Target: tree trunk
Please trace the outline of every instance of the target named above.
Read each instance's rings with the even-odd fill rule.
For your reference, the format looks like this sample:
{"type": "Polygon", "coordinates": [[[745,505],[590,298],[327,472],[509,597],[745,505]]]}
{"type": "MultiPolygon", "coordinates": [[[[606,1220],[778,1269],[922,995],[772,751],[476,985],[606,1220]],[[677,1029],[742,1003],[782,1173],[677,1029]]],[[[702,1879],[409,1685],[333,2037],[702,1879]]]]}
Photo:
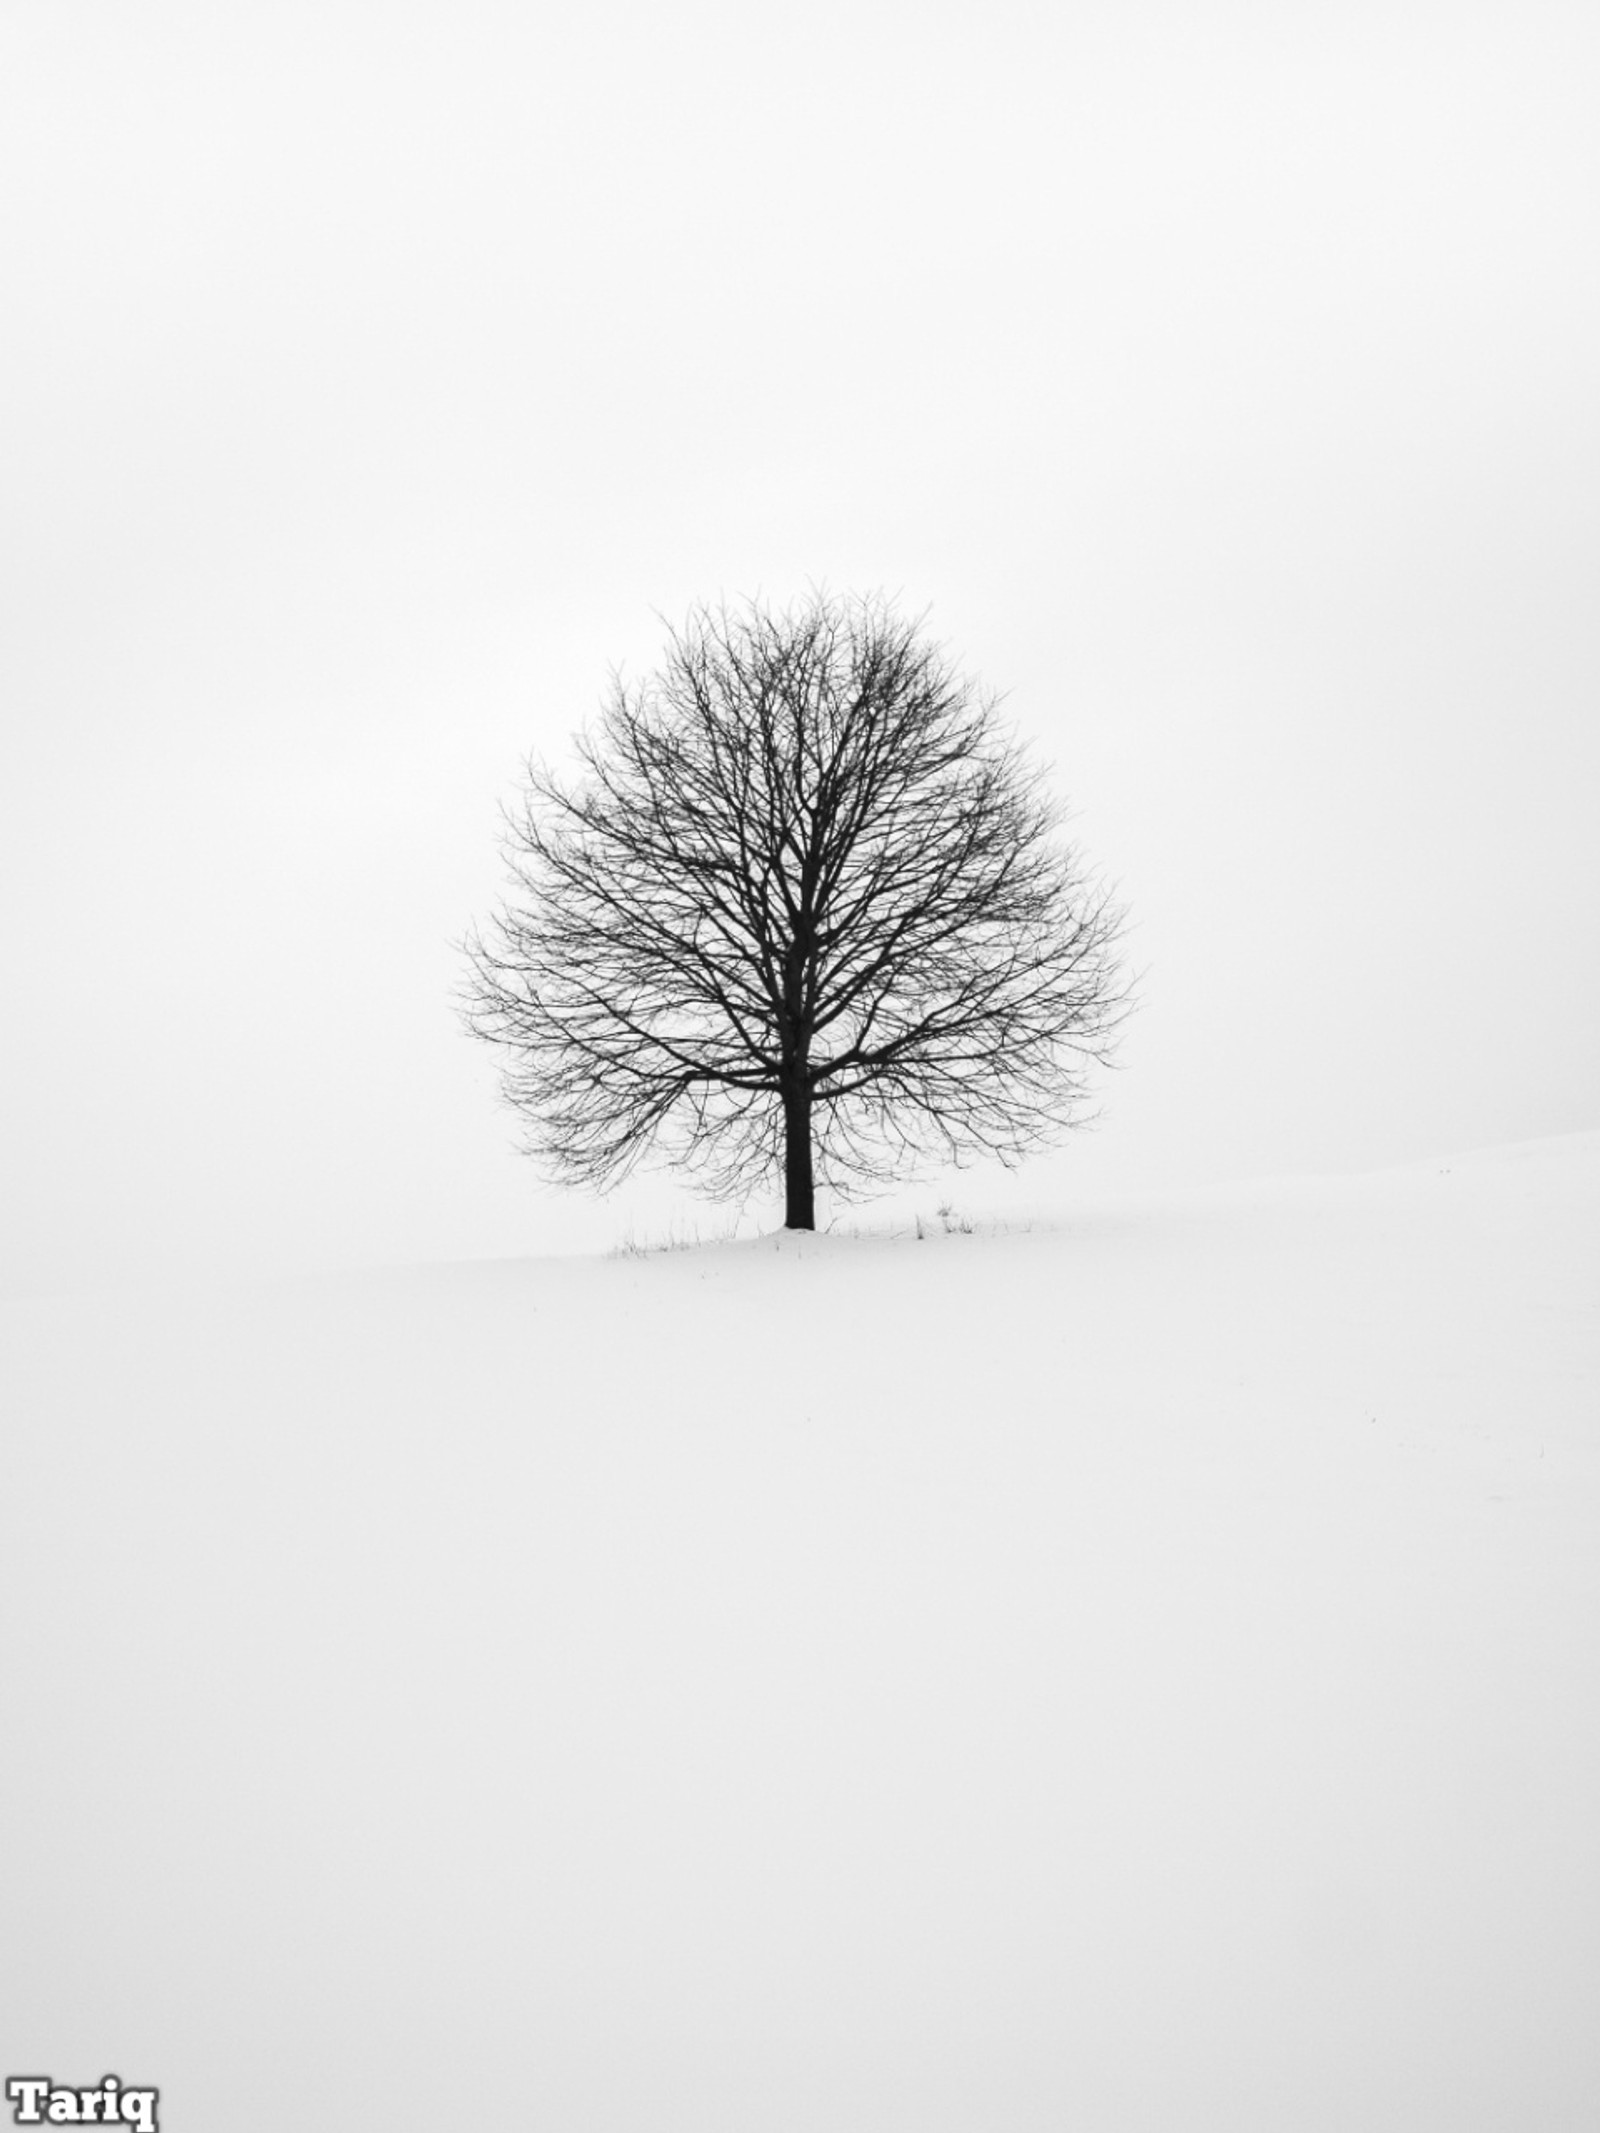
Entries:
{"type": "Polygon", "coordinates": [[[811,1098],[809,1088],[803,1080],[784,1089],[785,1159],[784,1170],[786,1203],[785,1228],[814,1231],[814,1189],[811,1132],[811,1098]]]}

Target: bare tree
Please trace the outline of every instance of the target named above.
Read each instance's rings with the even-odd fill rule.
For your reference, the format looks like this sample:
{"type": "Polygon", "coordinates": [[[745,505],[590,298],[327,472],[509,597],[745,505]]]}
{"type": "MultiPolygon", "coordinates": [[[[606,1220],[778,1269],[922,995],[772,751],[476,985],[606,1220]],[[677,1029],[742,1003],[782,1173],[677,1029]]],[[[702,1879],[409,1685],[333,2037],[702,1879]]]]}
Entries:
{"type": "Polygon", "coordinates": [[[671,640],[661,671],[636,687],[616,679],[599,727],[579,742],[585,776],[570,785],[535,764],[507,826],[513,889],[487,935],[473,933],[464,1014],[471,1031],[505,1051],[504,1091],[529,1124],[528,1148],[561,1180],[608,1185],[650,1152],[689,1166],[716,1195],[737,1194],[783,1167],[787,1227],[814,1228],[816,1179],[845,1193],[884,1186],[906,1159],[994,1154],[1011,1161],[1081,1120],[1088,1064],[1105,1060],[1128,998],[1114,953],[1121,915],[1058,836],[1060,817],[1029,760],[997,723],[995,705],[884,600],[818,596],[794,612],[700,608],[671,640]]]}

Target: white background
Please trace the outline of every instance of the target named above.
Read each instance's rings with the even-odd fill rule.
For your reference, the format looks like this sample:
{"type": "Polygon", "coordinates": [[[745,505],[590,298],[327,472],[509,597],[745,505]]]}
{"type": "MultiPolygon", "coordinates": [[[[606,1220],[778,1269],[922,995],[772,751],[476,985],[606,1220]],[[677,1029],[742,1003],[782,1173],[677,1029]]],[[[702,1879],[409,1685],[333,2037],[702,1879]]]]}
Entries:
{"type": "Polygon", "coordinates": [[[0,536],[4,539],[0,1276],[13,1285],[183,1262],[437,1258],[595,1245],[696,1212],[661,1186],[598,1206],[540,1186],[449,1007],[457,937],[499,892],[496,809],[530,747],[558,756],[620,662],[640,671],[694,599],[829,586],[896,591],[990,685],[1055,764],[1082,841],[1132,905],[1145,999],[1099,1132],[1036,1173],[1051,1193],[1222,1174],[1349,1167],[1593,1126],[1600,1071],[1597,673],[1600,18],[1583,5],[847,7],[15,4],[0,19],[0,536]]]}

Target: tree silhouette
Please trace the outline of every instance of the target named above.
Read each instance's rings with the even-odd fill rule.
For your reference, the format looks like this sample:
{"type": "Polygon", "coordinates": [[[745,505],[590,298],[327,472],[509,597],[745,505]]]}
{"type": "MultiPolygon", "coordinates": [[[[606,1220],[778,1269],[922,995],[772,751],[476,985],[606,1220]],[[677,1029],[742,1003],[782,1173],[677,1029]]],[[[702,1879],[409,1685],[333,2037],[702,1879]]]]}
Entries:
{"type": "Polygon", "coordinates": [[[814,1228],[816,1180],[847,1194],[884,1186],[908,1160],[992,1153],[1010,1161],[1080,1122],[1089,1064],[1106,1060],[1128,998],[1115,953],[1121,915],[1059,836],[1060,815],[1029,760],[997,723],[994,704],[885,600],[818,596],[791,612],[701,607],[671,639],[660,671],[637,686],[616,679],[598,727],[578,743],[585,775],[570,785],[535,763],[506,827],[513,888],[488,930],[471,934],[463,1014],[472,1033],[504,1050],[504,1092],[528,1124],[528,1147],[557,1179],[606,1186],[651,1153],[687,1166],[717,1196],[736,1195],[783,1169],[786,1226],[814,1228]]]}

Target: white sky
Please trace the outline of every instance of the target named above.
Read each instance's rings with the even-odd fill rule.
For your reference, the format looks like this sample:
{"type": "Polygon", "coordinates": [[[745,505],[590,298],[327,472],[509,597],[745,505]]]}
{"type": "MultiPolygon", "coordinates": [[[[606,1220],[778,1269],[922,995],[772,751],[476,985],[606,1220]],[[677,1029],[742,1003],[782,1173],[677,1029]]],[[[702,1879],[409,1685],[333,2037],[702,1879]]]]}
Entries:
{"type": "Polygon", "coordinates": [[[900,591],[1041,742],[1077,810],[1078,835],[1133,906],[1145,999],[1100,1130],[1040,1172],[1071,1190],[1236,1172],[1349,1167],[1595,1125],[1600,1084],[1600,632],[1600,19],[1589,5],[812,7],[116,6],[17,0],[0,16],[0,538],[4,538],[0,1278],[238,1254],[383,1259],[579,1247],[706,1209],[653,1191],[597,1206],[541,1187],[448,1005],[458,935],[499,893],[496,810],[529,747],[558,753],[619,660],[638,670],[695,598],[828,585],[900,591]]]}

